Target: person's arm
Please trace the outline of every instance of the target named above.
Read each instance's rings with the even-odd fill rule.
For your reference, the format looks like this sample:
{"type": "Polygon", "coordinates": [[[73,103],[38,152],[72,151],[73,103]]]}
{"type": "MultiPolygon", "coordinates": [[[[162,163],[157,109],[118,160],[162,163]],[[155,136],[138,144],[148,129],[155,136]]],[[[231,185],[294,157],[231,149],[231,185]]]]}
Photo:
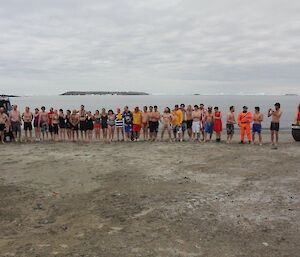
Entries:
{"type": "Polygon", "coordinates": [[[238,122],[237,120],[239,127],[241,123],[241,115],[239,113],[238,118],[238,122]]]}
{"type": "Polygon", "coordinates": [[[170,118],[170,122],[173,123],[174,119],[175,118],[173,114],[171,112],[170,118]]]}
{"type": "Polygon", "coordinates": [[[261,114],[259,120],[261,123],[263,120],[263,114],[261,114]]]}
{"type": "Polygon", "coordinates": [[[271,117],[273,115],[274,111],[271,109],[269,109],[268,112],[268,117],[271,117]]]}
{"type": "Polygon", "coordinates": [[[279,120],[281,117],[283,112],[281,111],[277,114],[276,112],[276,116],[278,117],[279,120]]]}
{"type": "Polygon", "coordinates": [[[226,123],[229,123],[230,121],[230,116],[229,112],[226,116],[226,123]]]}
{"type": "Polygon", "coordinates": [[[11,126],[11,121],[9,115],[6,115],[5,113],[6,118],[6,122],[7,126],[6,124],[8,131],[11,126]]]}
{"type": "Polygon", "coordinates": [[[251,112],[249,112],[248,115],[249,115],[248,120],[249,123],[252,123],[253,121],[253,117],[251,112]]]}

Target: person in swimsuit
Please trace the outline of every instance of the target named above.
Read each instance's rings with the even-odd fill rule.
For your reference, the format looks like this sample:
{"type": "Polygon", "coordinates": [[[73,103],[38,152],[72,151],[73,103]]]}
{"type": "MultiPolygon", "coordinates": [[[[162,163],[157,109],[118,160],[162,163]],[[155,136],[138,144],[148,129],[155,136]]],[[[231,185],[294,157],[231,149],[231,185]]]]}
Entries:
{"type": "Polygon", "coordinates": [[[117,108],[116,115],[116,120],[115,120],[117,136],[117,140],[120,141],[120,135],[121,133],[122,138],[121,140],[124,141],[124,131],[123,116],[121,112],[121,109],[119,108],[117,108]]]}
{"type": "Polygon", "coordinates": [[[235,115],[234,116],[235,108],[236,107],[232,106],[229,109],[229,111],[226,118],[226,123],[227,139],[227,144],[230,144],[232,140],[234,133],[234,124],[236,124],[235,115]]]}
{"type": "Polygon", "coordinates": [[[17,108],[17,105],[13,105],[13,109],[12,110],[9,114],[10,122],[12,129],[12,131],[15,142],[21,142],[21,126],[22,124],[21,119],[21,115],[17,108]]]}
{"type": "Polygon", "coordinates": [[[142,122],[143,136],[143,140],[146,141],[149,139],[149,116],[148,107],[146,106],[143,107],[142,118],[142,122]]]}
{"type": "Polygon", "coordinates": [[[239,115],[238,118],[238,124],[240,128],[241,138],[240,144],[244,144],[245,132],[246,132],[249,144],[251,144],[252,140],[251,129],[251,124],[253,120],[252,113],[250,112],[248,112],[248,107],[244,105],[243,110],[239,115]]]}
{"type": "Polygon", "coordinates": [[[90,142],[92,142],[93,137],[94,121],[94,117],[90,111],[87,112],[86,123],[86,128],[88,140],[90,142]]]}
{"type": "Polygon", "coordinates": [[[99,110],[96,110],[96,111],[94,115],[94,123],[95,137],[97,141],[100,141],[100,137],[101,123],[101,116],[99,110]]]}
{"type": "Polygon", "coordinates": [[[153,141],[154,137],[155,123],[154,124],[155,120],[154,117],[153,106],[149,106],[148,119],[149,119],[148,123],[149,131],[149,141],[153,141]]]}
{"type": "Polygon", "coordinates": [[[115,126],[116,115],[114,114],[113,110],[109,110],[108,113],[108,122],[107,120],[108,128],[108,142],[112,142],[114,138],[115,126]]]}
{"type": "Polygon", "coordinates": [[[133,117],[132,113],[129,109],[128,106],[125,106],[124,109],[124,111],[122,115],[123,117],[124,127],[124,131],[125,141],[131,141],[132,131],[132,123],[133,117]]]}
{"type": "Polygon", "coordinates": [[[33,116],[32,112],[31,112],[29,107],[27,107],[26,106],[25,111],[22,115],[22,119],[24,124],[25,138],[25,142],[27,142],[28,140],[31,141],[32,141],[32,128],[33,130],[32,124],[33,116]],[[29,132],[29,138],[28,137],[28,130],[29,132]]]}
{"type": "Polygon", "coordinates": [[[33,121],[35,133],[35,139],[36,141],[40,141],[41,139],[41,135],[40,120],[40,112],[38,108],[35,108],[34,119],[34,123],[33,121]]]}
{"type": "Polygon", "coordinates": [[[212,106],[211,108],[209,105],[208,110],[205,116],[204,125],[205,139],[204,137],[205,142],[209,141],[210,142],[212,138],[213,131],[213,127],[214,117],[212,110],[212,106]],[[209,135],[209,139],[207,139],[207,135],[209,135]]]}
{"type": "Polygon", "coordinates": [[[300,103],[299,103],[296,114],[295,119],[295,125],[300,125],[300,103]]]}
{"type": "Polygon", "coordinates": [[[186,115],[186,111],[185,104],[181,104],[180,107],[180,109],[182,113],[182,122],[181,126],[182,134],[182,139],[184,142],[185,132],[187,130],[186,115]]]}
{"type": "Polygon", "coordinates": [[[199,105],[195,105],[192,113],[192,117],[193,121],[192,124],[193,140],[195,141],[197,141],[201,138],[199,138],[200,134],[200,122],[201,112],[198,106],[199,105]]]}
{"type": "Polygon", "coordinates": [[[5,109],[2,107],[0,107],[0,131],[1,143],[4,144],[5,134],[6,125],[9,120],[9,118],[5,112],[5,109]]]}
{"type": "Polygon", "coordinates": [[[59,113],[59,136],[60,140],[65,140],[66,136],[66,117],[62,108],[61,110],[60,108],[59,113]]]}
{"type": "Polygon", "coordinates": [[[79,127],[80,129],[81,140],[83,141],[87,139],[86,124],[86,115],[85,106],[83,105],[82,104],[79,111],[78,111],[80,119],[79,127]]]}
{"type": "Polygon", "coordinates": [[[193,122],[193,118],[192,116],[193,110],[191,104],[190,106],[189,104],[186,110],[186,119],[187,131],[189,138],[190,142],[192,139],[193,133],[192,126],[193,122]]]}
{"type": "Polygon", "coordinates": [[[202,139],[200,140],[204,141],[205,128],[204,123],[205,125],[206,115],[206,110],[204,104],[201,103],[199,108],[200,110],[200,130],[202,137],[202,139]]]}
{"type": "Polygon", "coordinates": [[[222,124],[222,115],[218,108],[219,107],[215,107],[214,109],[213,118],[214,122],[213,124],[213,128],[216,134],[216,142],[220,142],[221,140],[222,124]]]}
{"type": "Polygon", "coordinates": [[[263,115],[260,111],[260,107],[255,107],[255,111],[253,117],[252,134],[252,139],[254,144],[255,142],[255,134],[257,133],[259,137],[259,144],[261,147],[262,143],[262,136],[261,134],[262,126],[261,124],[263,120],[263,115]]]}
{"type": "Polygon", "coordinates": [[[45,139],[45,134],[46,136],[47,141],[48,139],[48,131],[49,127],[48,122],[48,113],[44,110],[46,110],[45,106],[43,106],[41,107],[40,118],[40,123],[42,136],[43,142],[45,139]]]}
{"type": "Polygon", "coordinates": [[[71,138],[73,142],[76,141],[78,141],[79,136],[78,129],[79,131],[80,116],[78,114],[77,110],[74,109],[71,115],[70,116],[70,121],[72,133],[71,134],[71,138]]]}
{"type": "Polygon", "coordinates": [[[53,107],[51,107],[48,113],[48,128],[50,135],[52,141],[53,139],[53,135],[54,129],[52,119],[54,113],[53,111],[53,107]]]}
{"type": "Polygon", "coordinates": [[[101,125],[103,136],[103,138],[104,142],[108,142],[108,137],[107,133],[108,127],[108,115],[105,108],[102,108],[101,117],[101,125]]]}
{"type": "Polygon", "coordinates": [[[54,110],[52,115],[52,119],[53,135],[53,139],[56,143],[59,139],[59,115],[57,110],[54,110]]]}
{"type": "Polygon", "coordinates": [[[71,112],[72,111],[68,110],[67,109],[65,118],[66,124],[66,133],[68,140],[71,140],[72,136],[72,126],[70,120],[71,112]]]}
{"type": "Polygon", "coordinates": [[[163,127],[161,133],[161,140],[162,142],[164,138],[164,134],[166,130],[167,130],[169,138],[169,142],[172,142],[171,132],[172,130],[172,124],[173,116],[169,107],[166,107],[161,117],[161,122],[163,123],[163,127]]]}
{"type": "Polygon", "coordinates": [[[275,106],[275,110],[274,110],[270,108],[268,112],[268,117],[272,117],[271,125],[270,127],[271,133],[271,137],[272,147],[273,145],[274,149],[277,149],[279,138],[280,120],[282,115],[281,107],[280,103],[275,103],[274,108],[275,106]],[[275,143],[274,140],[274,136],[275,138],[275,143]]]}
{"type": "Polygon", "coordinates": [[[156,141],[157,139],[158,132],[159,128],[159,123],[161,115],[159,111],[158,110],[158,105],[157,107],[155,104],[153,113],[152,117],[154,125],[154,129],[153,136],[154,136],[153,141],[156,141]]]}

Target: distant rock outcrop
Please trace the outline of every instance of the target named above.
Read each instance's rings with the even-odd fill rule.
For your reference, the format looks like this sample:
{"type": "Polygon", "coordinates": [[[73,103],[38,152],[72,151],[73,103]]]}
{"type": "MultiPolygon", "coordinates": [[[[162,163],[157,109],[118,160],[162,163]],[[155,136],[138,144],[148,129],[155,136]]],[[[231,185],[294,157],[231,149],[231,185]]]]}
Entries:
{"type": "Polygon", "coordinates": [[[20,96],[14,95],[12,95],[0,94],[0,97],[4,98],[5,97],[18,97],[20,96]]]}
{"type": "Polygon", "coordinates": [[[147,93],[143,92],[125,91],[68,91],[59,95],[150,95],[147,93]]]}

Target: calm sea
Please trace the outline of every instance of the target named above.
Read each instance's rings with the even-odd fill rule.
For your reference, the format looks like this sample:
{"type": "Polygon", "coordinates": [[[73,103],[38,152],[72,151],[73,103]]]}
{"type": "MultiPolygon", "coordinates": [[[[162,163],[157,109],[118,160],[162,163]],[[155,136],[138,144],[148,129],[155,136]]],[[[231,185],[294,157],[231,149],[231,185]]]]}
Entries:
{"type": "Polygon", "coordinates": [[[176,104],[191,104],[191,105],[203,103],[207,106],[218,106],[223,113],[223,120],[225,119],[225,115],[232,104],[236,107],[236,114],[241,110],[244,105],[248,106],[252,111],[255,106],[260,106],[265,118],[263,126],[268,129],[270,120],[267,116],[267,112],[269,108],[273,108],[275,102],[280,102],[282,106],[283,114],[281,127],[286,129],[290,127],[294,120],[297,107],[300,101],[300,96],[219,96],[202,96],[204,95],[178,96],[153,95],[143,96],[118,96],[114,95],[94,96],[90,95],[88,96],[29,96],[25,97],[11,98],[12,104],[17,104],[20,110],[24,110],[25,106],[29,106],[32,110],[36,107],[40,108],[43,104],[48,110],[51,106],[57,109],[61,108],[65,110],[68,109],[78,109],[82,103],[85,105],[87,110],[91,110],[93,112],[97,109],[105,108],[114,110],[118,107],[122,108],[127,104],[131,109],[137,106],[142,107],[145,105],[157,105],[161,111],[162,111],[165,106],[172,107],[176,104]]]}

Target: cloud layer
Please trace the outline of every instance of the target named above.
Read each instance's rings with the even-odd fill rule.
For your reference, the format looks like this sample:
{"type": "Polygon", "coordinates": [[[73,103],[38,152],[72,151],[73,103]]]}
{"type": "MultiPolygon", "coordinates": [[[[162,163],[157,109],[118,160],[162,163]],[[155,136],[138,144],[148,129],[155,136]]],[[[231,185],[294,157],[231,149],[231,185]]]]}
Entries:
{"type": "Polygon", "coordinates": [[[300,0],[254,0],[250,1],[234,0],[181,0],[150,0],[146,1],[132,0],[114,0],[108,1],[90,0],[86,1],[72,0],[33,0],[21,1],[1,1],[0,16],[0,87],[2,92],[21,94],[56,94],[69,90],[136,90],[154,93],[236,93],[300,93],[300,18],[300,0]]]}

